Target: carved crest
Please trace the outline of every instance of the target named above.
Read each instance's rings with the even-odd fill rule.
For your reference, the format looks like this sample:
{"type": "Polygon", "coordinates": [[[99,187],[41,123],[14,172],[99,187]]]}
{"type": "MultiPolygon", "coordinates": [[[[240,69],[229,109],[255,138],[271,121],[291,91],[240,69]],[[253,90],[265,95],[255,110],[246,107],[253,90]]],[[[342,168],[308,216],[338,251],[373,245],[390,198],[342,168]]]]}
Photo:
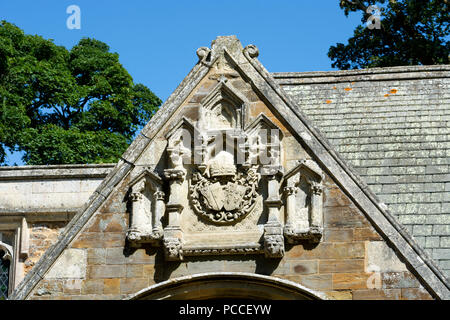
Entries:
{"type": "Polygon", "coordinates": [[[199,172],[195,172],[192,179],[192,183],[190,187],[190,196],[192,204],[197,214],[202,218],[210,222],[217,224],[226,224],[235,223],[249,214],[255,205],[258,194],[257,190],[258,184],[258,177],[256,166],[251,167],[244,169],[240,172],[236,172],[232,156],[222,150],[210,166],[209,171],[199,172]]]}

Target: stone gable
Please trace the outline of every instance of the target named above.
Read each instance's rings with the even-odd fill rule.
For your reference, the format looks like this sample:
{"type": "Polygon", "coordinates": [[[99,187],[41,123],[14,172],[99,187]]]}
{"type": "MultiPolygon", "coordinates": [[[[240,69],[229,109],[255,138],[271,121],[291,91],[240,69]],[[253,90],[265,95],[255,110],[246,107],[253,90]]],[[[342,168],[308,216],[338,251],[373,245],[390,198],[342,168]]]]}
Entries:
{"type": "Polygon", "coordinates": [[[182,277],[202,274],[219,275],[244,273],[269,276],[273,283],[282,278],[292,286],[297,285],[306,297],[338,299],[424,299],[449,297],[448,284],[440,271],[392,217],[359,177],[345,163],[285,94],[257,59],[258,51],[252,44],[244,48],[235,37],[218,37],[210,48],[200,48],[197,52],[199,62],[147,125],[86,203],[61,234],[57,243],[48,250],[13,294],[12,299],[120,299],[130,297],[153,285],[182,277]],[[274,129],[278,135],[267,135],[274,129]]]}

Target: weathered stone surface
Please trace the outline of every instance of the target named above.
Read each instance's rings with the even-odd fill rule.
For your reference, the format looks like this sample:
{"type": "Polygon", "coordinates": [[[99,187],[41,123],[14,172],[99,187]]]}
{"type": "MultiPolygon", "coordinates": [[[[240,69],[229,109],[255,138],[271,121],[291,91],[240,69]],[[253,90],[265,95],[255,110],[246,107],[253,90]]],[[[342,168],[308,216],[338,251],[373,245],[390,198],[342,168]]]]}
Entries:
{"type": "Polygon", "coordinates": [[[407,271],[405,264],[400,261],[397,257],[395,253],[392,249],[388,247],[384,241],[371,241],[367,243],[367,267],[368,271],[385,272],[402,272],[407,271]]]}
{"type": "Polygon", "coordinates": [[[72,249],[66,249],[49,271],[45,278],[48,279],[83,279],[86,277],[87,255],[86,250],[80,249],[70,248],[72,249]]]}
{"type": "Polygon", "coordinates": [[[333,289],[366,289],[368,281],[370,274],[364,273],[337,273],[333,275],[332,279],[333,283],[333,289]]]}
{"type": "Polygon", "coordinates": [[[364,260],[362,259],[333,259],[329,260],[327,259],[325,260],[320,260],[319,265],[319,272],[322,273],[360,273],[364,272],[364,260]]]}
{"type": "Polygon", "coordinates": [[[401,290],[399,289],[366,289],[364,290],[357,290],[353,291],[353,299],[356,300],[400,300],[401,298],[401,290]]]}

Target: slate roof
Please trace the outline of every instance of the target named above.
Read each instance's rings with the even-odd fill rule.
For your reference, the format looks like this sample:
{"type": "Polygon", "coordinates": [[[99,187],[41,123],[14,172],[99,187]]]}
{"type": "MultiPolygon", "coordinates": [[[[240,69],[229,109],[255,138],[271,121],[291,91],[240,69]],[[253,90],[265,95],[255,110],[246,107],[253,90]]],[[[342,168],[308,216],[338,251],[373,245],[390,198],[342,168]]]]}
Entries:
{"type": "Polygon", "coordinates": [[[440,66],[424,66],[381,68],[361,70],[320,72],[284,73],[271,73],[275,79],[306,116],[321,132],[341,155],[362,177],[371,189],[406,228],[415,239],[439,265],[449,278],[450,274],[450,89],[450,64],[440,66]]]}

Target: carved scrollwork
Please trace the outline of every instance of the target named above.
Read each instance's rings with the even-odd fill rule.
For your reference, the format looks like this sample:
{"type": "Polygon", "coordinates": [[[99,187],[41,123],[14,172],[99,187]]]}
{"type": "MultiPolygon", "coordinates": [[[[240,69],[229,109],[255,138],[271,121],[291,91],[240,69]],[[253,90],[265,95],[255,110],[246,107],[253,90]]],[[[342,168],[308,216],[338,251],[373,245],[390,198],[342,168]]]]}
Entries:
{"type": "Polygon", "coordinates": [[[208,56],[210,55],[211,49],[207,47],[201,47],[197,49],[196,53],[201,63],[209,67],[211,65],[207,61],[208,56]]]}
{"type": "Polygon", "coordinates": [[[245,47],[243,53],[244,51],[244,55],[251,58],[255,58],[259,56],[259,50],[255,45],[251,44],[245,47]]]}

